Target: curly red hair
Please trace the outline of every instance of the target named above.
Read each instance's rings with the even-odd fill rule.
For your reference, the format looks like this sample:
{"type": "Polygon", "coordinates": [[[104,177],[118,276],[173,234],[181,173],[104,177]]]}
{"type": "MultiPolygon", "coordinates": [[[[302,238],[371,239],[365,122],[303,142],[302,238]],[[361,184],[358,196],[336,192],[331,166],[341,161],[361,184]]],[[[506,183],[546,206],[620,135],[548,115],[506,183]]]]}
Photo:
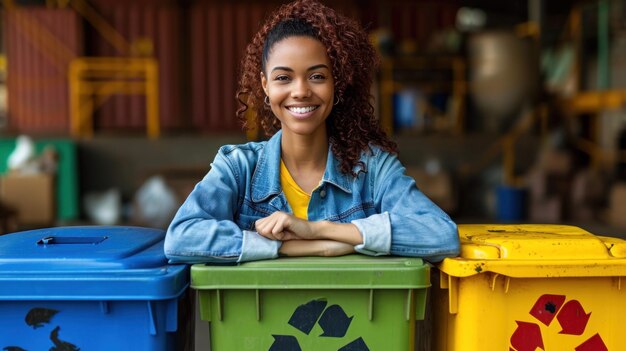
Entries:
{"type": "Polygon", "coordinates": [[[306,22],[317,33],[316,37],[327,49],[327,53],[330,59],[335,85],[335,97],[338,101],[326,121],[331,151],[339,160],[343,174],[357,175],[354,171],[356,165],[364,166],[359,160],[363,152],[367,152],[370,142],[389,152],[397,153],[397,145],[387,137],[374,115],[370,92],[373,76],[379,64],[379,59],[365,32],[355,20],[339,14],[332,9],[314,0],[299,0],[282,6],[268,18],[247,48],[241,66],[241,73],[238,90],[236,95],[240,105],[237,115],[245,129],[250,127],[246,117],[246,111],[250,108],[255,111],[256,122],[269,137],[280,129],[280,122],[273,114],[270,108],[263,102],[265,97],[260,78],[263,67],[263,48],[268,35],[276,25],[284,21],[297,20],[306,22]]]}

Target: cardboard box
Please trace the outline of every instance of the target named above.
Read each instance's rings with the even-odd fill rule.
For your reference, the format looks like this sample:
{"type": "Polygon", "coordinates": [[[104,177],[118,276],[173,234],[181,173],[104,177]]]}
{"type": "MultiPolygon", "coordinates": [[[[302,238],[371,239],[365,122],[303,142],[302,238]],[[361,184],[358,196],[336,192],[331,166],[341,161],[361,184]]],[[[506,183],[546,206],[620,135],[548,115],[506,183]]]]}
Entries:
{"type": "Polygon", "coordinates": [[[45,226],[53,224],[55,217],[55,191],[54,176],[49,174],[26,174],[8,173],[2,177],[0,184],[0,199],[8,206],[16,210],[18,225],[35,226],[45,226]]]}
{"type": "Polygon", "coordinates": [[[5,204],[0,200],[0,235],[2,235],[13,232],[17,230],[17,220],[16,211],[5,204]]]}

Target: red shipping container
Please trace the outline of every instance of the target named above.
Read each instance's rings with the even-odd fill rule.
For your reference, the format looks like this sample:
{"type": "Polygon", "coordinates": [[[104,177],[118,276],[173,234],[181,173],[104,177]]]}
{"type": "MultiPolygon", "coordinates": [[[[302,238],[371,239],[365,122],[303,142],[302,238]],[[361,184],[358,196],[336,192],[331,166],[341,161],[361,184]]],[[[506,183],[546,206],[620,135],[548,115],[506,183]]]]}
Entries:
{"type": "MultiPolygon", "coordinates": [[[[129,43],[143,38],[151,40],[153,45],[153,53],[159,64],[159,117],[162,131],[177,130],[186,126],[182,105],[184,61],[184,52],[182,44],[182,20],[183,12],[176,1],[120,1],[98,0],[93,2],[99,14],[129,43]]],[[[144,132],[146,124],[146,111],[145,96],[113,95],[97,111],[95,121],[96,129],[122,131],[133,130],[144,132]]],[[[90,32],[91,44],[91,55],[108,57],[131,56],[131,52],[122,52],[113,47],[102,35],[91,28],[90,32]]]]}
{"type": "MultiPolygon", "coordinates": [[[[190,45],[191,65],[191,111],[193,127],[208,132],[231,131],[241,131],[236,115],[238,104],[235,98],[241,59],[246,47],[268,14],[286,1],[195,1],[191,6],[189,23],[191,41],[190,45]]],[[[348,16],[358,15],[358,6],[352,1],[343,1],[330,5],[348,16]]]]}
{"type": "Polygon", "coordinates": [[[5,33],[7,61],[8,111],[8,125],[10,130],[17,133],[38,134],[69,134],[69,104],[67,71],[71,60],[82,55],[82,22],[74,11],[67,9],[50,9],[39,7],[22,7],[3,11],[5,33]]]}
{"type": "Polygon", "coordinates": [[[241,130],[235,115],[238,105],[235,99],[239,67],[245,48],[269,11],[276,7],[279,3],[249,1],[245,2],[204,1],[193,3],[190,10],[190,28],[191,84],[192,88],[191,103],[192,123],[194,127],[208,132],[229,131],[237,131],[241,130]]]}

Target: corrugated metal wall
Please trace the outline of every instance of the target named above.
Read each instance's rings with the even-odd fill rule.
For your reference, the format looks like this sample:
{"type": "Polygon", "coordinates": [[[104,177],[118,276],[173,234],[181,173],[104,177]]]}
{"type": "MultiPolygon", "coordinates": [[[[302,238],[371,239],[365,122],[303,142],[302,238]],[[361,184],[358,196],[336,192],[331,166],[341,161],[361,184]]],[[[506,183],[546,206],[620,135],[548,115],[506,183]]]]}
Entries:
{"type": "MultiPolygon", "coordinates": [[[[238,133],[241,129],[235,116],[237,105],[235,97],[239,64],[246,46],[267,14],[283,1],[237,1],[201,0],[190,2],[185,8],[167,1],[141,1],[100,0],[95,1],[101,14],[125,37],[131,41],[140,36],[146,36],[154,40],[155,54],[160,63],[161,84],[160,97],[162,130],[188,129],[210,133],[228,131],[238,133]]],[[[144,127],[145,106],[143,100],[131,97],[115,97],[101,107],[96,128],[105,129],[134,129],[144,127]]],[[[113,48],[96,34],[93,38],[95,56],[115,55],[113,48]]],[[[354,6],[341,4],[345,12],[354,13],[354,6]]]]}
{"type": "MultiPolygon", "coordinates": [[[[242,130],[235,117],[237,106],[235,96],[240,62],[245,49],[267,15],[280,4],[286,1],[224,1],[207,0],[194,2],[189,10],[190,20],[191,89],[191,112],[193,126],[204,131],[237,131],[242,130]]],[[[343,1],[333,6],[344,13],[354,15],[357,11],[357,6],[351,1],[343,1]]]]}
{"type": "Polygon", "coordinates": [[[275,3],[261,2],[198,1],[193,4],[190,10],[190,34],[191,78],[192,92],[190,100],[192,121],[194,127],[209,131],[230,130],[240,130],[235,114],[237,107],[235,99],[235,94],[237,86],[237,74],[242,55],[248,42],[259,27],[261,21],[265,16],[268,10],[275,7],[275,3]]]}
{"type": "MultiPolygon", "coordinates": [[[[274,8],[278,2],[266,1],[192,1],[184,7],[174,1],[142,1],[98,0],[94,1],[101,15],[128,40],[132,41],[142,36],[151,38],[154,43],[156,57],[160,64],[160,114],[162,129],[168,131],[189,129],[206,132],[241,131],[235,117],[236,105],[235,96],[238,65],[245,47],[267,11],[274,8]]],[[[101,106],[96,119],[96,128],[117,130],[142,129],[145,125],[145,103],[141,97],[115,96],[101,106]]],[[[98,34],[92,33],[92,53],[96,56],[115,56],[119,54],[98,34]]]]}
{"type": "MultiPolygon", "coordinates": [[[[160,94],[160,122],[163,130],[174,130],[185,126],[182,97],[184,80],[183,73],[183,48],[181,40],[182,11],[175,1],[136,1],[99,0],[92,2],[99,12],[127,41],[132,42],[141,38],[149,38],[153,43],[155,56],[159,63],[160,94]]],[[[96,129],[105,130],[145,130],[146,116],[145,96],[128,96],[118,95],[110,97],[98,110],[94,121],[96,129]]],[[[89,56],[122,56],[100,34],[90,30],[89,36],[90,40],[89,56]]]]}
{"type": "Polygon", "coordinates": [[[67,134],[69,130],[69,109],[67,68],[71,59],[81,55],[83,50],[82,24],[77,14],[73,10],[61,9],[53,10],[35,7],[24,7],[19,9],[3,11],[7,61],[7,85],[8,89],[9,129],[17,133],[45,134],[67,134]]]}
{"type": "Polygon", "coordinates": [[[396,44],[406,40],[412,40],[416,45],[415,49],[422,52],[426,49],[430,42],[432,34],[440,30],[454,27],[457,11],[460,6],[460,1],[456,0],[424,1],[397,0],[395,1],[375,1],[371,2],[370,7],[364,14],[364,22],[372,24],[371,28],[387,27],[391,32],[396,44]]]}
{"type": "MultiPolygon", "coordinates": [[[[227,131],[240,132],[235,116],[237,105],[234,98],[241,55],[265,16],[278,5],[287,1],[219,0],[94,0],[90,2],[109,23],[130,42],[142,37],[150,38],[154,45],[154,54],[160,64],[160,118],[163,131],[193,130],[212,133],[227,131]]],[[[85,52],[88,56],[117,56],[121,55],[106,40],[89,25],[83,26],[82,21],[72,9],[56,10],[39,7],[5,12],[5,22],[9,68],[9,123],[14,130],[25,132],[67,133],[69,123],[66,67],[72,57],[83,54],[83,36],[87,37],[85,52]],[[68,50],[50,49],[48,42],[32,42],[24,29],[26,12],[67,46],[68,50]]],[[[331,6],[350,16],[363,19],[362,23],[372,30],[385,23],[390,25],[397,40],[411,37],[424,46],[433,30],[453,25],[458,2],[454,1],[428,2],[398,1],[393,2],[344,0],[332,2],[331,6]]],[[[141,96],[113,96],[97,110],[94,120],[96,132],[108,130],[144,132],[146,123],[145,97],[141,96]]]]}

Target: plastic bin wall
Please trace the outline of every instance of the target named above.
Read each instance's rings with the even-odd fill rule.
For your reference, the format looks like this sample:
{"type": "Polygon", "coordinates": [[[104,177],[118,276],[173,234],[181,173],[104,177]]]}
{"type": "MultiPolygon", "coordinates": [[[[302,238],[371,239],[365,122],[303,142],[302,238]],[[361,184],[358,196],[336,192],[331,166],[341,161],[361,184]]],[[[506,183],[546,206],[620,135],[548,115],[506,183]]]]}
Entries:
{"type": "Polygon", "coordinates": [[[576,227],[553,225],[463,225],[459,227],[462,243],[461,257],[444,260],[439,267],[439,281],[433,281],[434,350],[482,351],[497,350],[523,351],[540,349],[546,351],[570,350],[585,351],[624,350],[622,319],[626,312],[626,291],[624,284],[626,273],[626,242],[621,239],[598,237],[576,227]]]}
{"type": "Polygon", "coordinates": [[[186,319],[193,320],[188,311],[190,302],[187,297],[188,269],[185,265],[169,266],[163,254],[163,230],[132,227],[64,227],[8,234],[0,237],[0,350],[153,350],[174,351],[183,350],[190,337],[186,319]]]}
{"type": "Polygon", "coordinates": [[[230,267],[196,265],[192,266],[192,287],[198,290],[202,319],[210,322],[211,351],[251,350],[414,350],[415,341],[415,322],[424,318],[426,292],[429,285],[429,267],[419,259],[389,258],[372,258],[356,255],[336,258],[286,258],[269,261],[248,263],[230,267]]]}

